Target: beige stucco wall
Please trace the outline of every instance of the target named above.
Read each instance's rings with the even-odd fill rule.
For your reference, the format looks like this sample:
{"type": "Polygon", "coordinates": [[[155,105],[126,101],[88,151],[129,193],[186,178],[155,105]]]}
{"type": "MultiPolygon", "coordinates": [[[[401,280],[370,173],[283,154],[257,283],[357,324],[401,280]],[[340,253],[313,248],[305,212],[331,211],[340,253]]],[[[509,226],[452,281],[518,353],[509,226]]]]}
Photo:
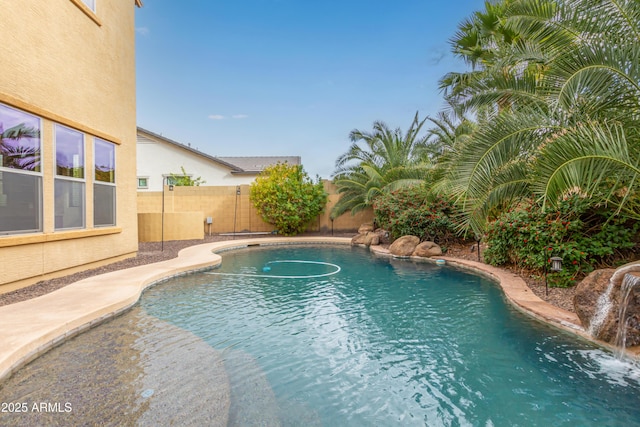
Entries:
{"type": "Polygon", "coordinates": [[[96,15],[71,0],[27,0],[4,2],[2,8],[3,19],[0,28],[0,56],[4,65],[0,74],[0,102],[42,117],[43,233],[0,236],[0,293],[4,284],[21,280],[34,281],[58,271],[134,254],[137,249],[136,187],[136,133],[134,0],[99,0],[96,15]],[[84,132],[87,170],[91,169],[93,158],[93,135],[116,143],[117,227],[93,229],[93,174],[88,172],[86,180],[86,229],[54,232],[54,205],[53,200],[54,176],[53,125],[54,121],[84,132]]]}
{"type": "MultiPolygon", "coordinates": [[[[249,185],[242,185],[240,189],[240,195],[236,197],[236,186],[174,187],[174,191],[169,191],[169,187],[165,187],[164,198],[165,226],[165,241],[170,240],[167,235],[170,226],[172,235],[177,240],[184,240],[192,238],[193,233],[200,232],[216,234],[234,232],[272,232],[275,227],[263,221],[249,199],[249,185]],[[182,218],[192,224],[188,227],[178,226],[182,218]],[[182,213],[171,218],[169,226],[168,213],[182,213]],[[212,217],[211,228],[206,223],[206,217],[212,217]],[[175,232],[179,227],[185,235],[175,232]],[[194,220],[194,215],[200,215],[199,220],[194,220]],[[187,232],[190,226],[196,229],[187,232]]],[[[318,219],[311,221],[307,230],[330,234],[333,228],[333,232],[355,231],[362,224],[373,220],[372,210],[366,210],[353,216],[347,213],[331,222],[329,216],[331,209],[339,198],[334,185],[328,181],[324,181],[325,190],[329,195],[327,207],[318,219]]],[[[141,242],[161,240],[161,216],[148,216],[144,214],[152,213],[161,214],[163,209],[162,192],[138,192],[139,238],[141,242]]]]}
{"type": "Polygon", "coordinates": [[[203,212],[165,212],[164,215],[161,213],[142,213],[138,214],[138,219],[140,226],[138,230],[139,238],[140,242],[150,242],[177,240],[183,240],[204,239],[204,231],[202,226],[203,216],[203,212]]]}

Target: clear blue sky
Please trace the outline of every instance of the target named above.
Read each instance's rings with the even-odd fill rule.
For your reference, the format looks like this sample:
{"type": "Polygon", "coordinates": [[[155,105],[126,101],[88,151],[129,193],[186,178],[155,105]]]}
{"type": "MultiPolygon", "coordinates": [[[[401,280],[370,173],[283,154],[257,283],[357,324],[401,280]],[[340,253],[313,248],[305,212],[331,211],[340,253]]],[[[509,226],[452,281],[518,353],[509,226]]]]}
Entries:
{"type": "Polygon", "coordinates": [[[354,129],[370,130],[375,120],[382,120],[393,128],[407,129],[416,111],[423,117],[436,114],[443,106],[442,96],[437,87],[438,81],[446,72],[465,69],[465,65],[451,55],[448,42],[461,20],[483,7],[483,0],[317,0],[144,0],[144,7],[136,11],[137,121],[139,126],[217,156],[300,155],[307,173],[329,178],[334,170],[335,159],[349,148],[349,132],[354,129]]]}

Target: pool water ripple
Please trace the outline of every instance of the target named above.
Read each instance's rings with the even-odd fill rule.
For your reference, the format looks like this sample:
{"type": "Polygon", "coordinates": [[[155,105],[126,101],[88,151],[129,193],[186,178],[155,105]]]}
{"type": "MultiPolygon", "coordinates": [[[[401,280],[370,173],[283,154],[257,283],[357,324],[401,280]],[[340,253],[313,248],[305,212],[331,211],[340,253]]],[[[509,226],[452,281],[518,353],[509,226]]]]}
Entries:
{"type": "MultiPolygon", "coordinates": [[[[130,374],[116,376],[132,380],[128,386],[118,385],[120,391],[137,397],[126,411],[139,419],[152,419],[162,395],[151,372],[198,349],[210,357],[210,364],[222,363],[228,380],[230,401],[228,425],[284,425],[335,426],[456,425],[563,426],[638,425],[640,391],[638,366],[617,360],[610,354],[532,320],[509,307],[498,287],[485,279],[448,268],[402,260],[372,258],[364,249],[326,246],[321,248],[282,247],[225,252],[222,267],[213,274],[197,274],[171,280],[146,291],[137,308],[114,321],[130,339],[115,345],[120,335],[110,332],[95,341],[101,326],[59,347],[101,345],[129,358],[129,365],[120,362],[117,368],[130,374]],[[278,264],[272,261],[297,259],[315,262],[278,264]],[[340,272],[326,276],[336,268],[326,264],[338,265],[340,272]]],[[[13,380],[30,384],[38,379],[23,380],[19,373],[0,389],[1,398],[9,398],[22,390],[13,380]]],[[[56,349],[30,365],[44,364],[40,369],[68,370],[63,361],[55,361],[56,349]]],[[[203,391],[183,390],[171,381],[167,386],[178,387],[172,397],[178,401],[198,398],[203,391]]],[[[185,374],[200,376],[210,368],[195,364],[196,369],[185,367],[185,374]]],[[[104,364],[99,353],[94,362],[85,362],[90,372],[91,363],[104,364]]],[[[212,416],[200,407],[200,417],[212,416]]]]}

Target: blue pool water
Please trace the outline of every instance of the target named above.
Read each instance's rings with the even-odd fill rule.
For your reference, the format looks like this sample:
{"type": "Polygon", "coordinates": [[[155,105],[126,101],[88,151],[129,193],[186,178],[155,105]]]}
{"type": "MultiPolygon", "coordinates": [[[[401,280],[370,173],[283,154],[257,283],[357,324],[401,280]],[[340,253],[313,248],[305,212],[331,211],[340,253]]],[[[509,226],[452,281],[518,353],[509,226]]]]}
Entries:
{"type": "MultiPolygon", "coordinates": [[[[216,349],[240,350],[254,357],[267,377],[279,402],[293,401],[317,412],[323,425],[616,425],[632,425],[640,422],[640,371],[604,352],[536,322],[509,308],[497,286],[485,279],[453,269],[400,260],[377,259],[359,249],[290,247],[279,249],[256,249],[224,254],[222,267],[214,273],[228,273],[181,279],[176,283],[150,290],[140,305],[150,314],[195,333],[216,349]],[[291,259],[319,261],[341,266],[340,273],[316,279],[267,278],[261,268],[270,261],[291,259]]],[[[281,276],[318,275],[335,271],[335,267],[316,264],[271,264],[270,274],[281,276]]]]}
{"type": "MultiPolygon", "coordinates": [[[[403,426],[407,425],[450,426],[640,426],[640,368],[629,362],[617,360],[613,355],[535,321],[510,308],[498,286],[486,279],[447,267],[402,260],[376,258],[360,248],[286,246],[225,252],[220,269],[170,280],[146,291],[137,308],[117,319],[119,333],[109,337],[134,336],[135,340],[117,345],[146,348],[113,365],[131,379],[118,395],[131,393],[139,403],[122,403],[131,416],[140,417],[160,391],[140,383],[149,372],[145,352],[174,354],[171,360],[185,358],[191,341],[198,339],[221,354],[231,387],[230,425],[403,426]],[[195,338],[185,338],[175,331],[187,331],[195,338]],[[158,336],[159,325],[172,327],[158,336]]],[[[42,371],[24,368],[34,382],[55,364],[62,371],[64,363],[52,361],[52,357],[67,359],[80,350],[67,350],[67,356],[54,352],[91,346],[84,339],[108,341],[104,336],[90,338],[108,324],[80,336],[33,363],[44,363],[42,371]]],[[[1,399],[13,399],[12,388],[28,383],[19,373],[0,392],[1,399]]],[[[197,400],[201,392],[167,391],[176,402],[197,400]]],[[[178,382],[188,383],[207,373],[207,362],[200,358],[203,367],[178,382]]],[[[75,384],[74,391],[61,391],[58,400],[85,386],[75,384]]],[[[108,417],[109,405],[105,405],[103,417],[108,417]]]]}

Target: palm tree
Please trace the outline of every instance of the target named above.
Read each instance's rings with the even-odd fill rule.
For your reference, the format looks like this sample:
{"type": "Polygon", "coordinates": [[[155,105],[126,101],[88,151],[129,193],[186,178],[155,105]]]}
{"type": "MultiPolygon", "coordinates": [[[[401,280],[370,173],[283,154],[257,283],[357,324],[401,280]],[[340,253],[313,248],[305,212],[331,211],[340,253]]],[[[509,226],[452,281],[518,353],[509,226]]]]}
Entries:
{"type": "MultiPolygon", "coordinates": [[[[472,69],[468,72],[452,72],[445,75],[440,81],[440,87],[444,92],[446,99],[456,106],[459,111],[464,111],[465,100],[477,93],[494,75],[508,73],[508,65],[502,61],[504,52],[523,42],[522,35],[505,24],[505,15],[515,0],[499,0],[497,1],[485,1],[484,10],[474,12],[471,17],[464,20],[458,27],[456,34],[450,40],[454,55],[464,60],[472,69]]],[[[496,107],[503,109],[510,105],[506,100],[498,97],[496,107]]]]}
{"type": "Polygon", "coordinates": [[[465,226],[479,232],[491,212],[534,194],[544,207],[555,205],[562,198],[574,192],[593,199],[593,203],[606,204],[640,219],[636,195],[640,178],[640,57],[640,3],[633,0],[560,0],[554,1],[522,0],[513,4],[505,13],[505,26],[520,34],[526,41],[502,50],[495,62],[505,64],[507,73],[494,73],[477,85],[464,101],[466,107],[479,108],[494,104],[497,99],[510,100],[512,108],[495,111],[490,119],[479,122],[478,129],[451,163],[451,173],[445,180],[450,190],[456,193],[465,213],[465,226]]]}
{"type": "Polygon", "coordinates": [[[403,134],[400,128],[392,130],[384,123],[380,121],[374,122],[372,133],[354,129],[349,136],[352,144],[347,152],[338,157],[333,179],[338,191],[342,196],[330,214],[335,218],[348,211],[355,213],[372,205],[374,200],[379,194],[405,186],[418,184],[423,181],[431,167],[427,149],[427,136],[419,134],[426,120],[419,120],[417,112],[408,131],[403,134]]]}

